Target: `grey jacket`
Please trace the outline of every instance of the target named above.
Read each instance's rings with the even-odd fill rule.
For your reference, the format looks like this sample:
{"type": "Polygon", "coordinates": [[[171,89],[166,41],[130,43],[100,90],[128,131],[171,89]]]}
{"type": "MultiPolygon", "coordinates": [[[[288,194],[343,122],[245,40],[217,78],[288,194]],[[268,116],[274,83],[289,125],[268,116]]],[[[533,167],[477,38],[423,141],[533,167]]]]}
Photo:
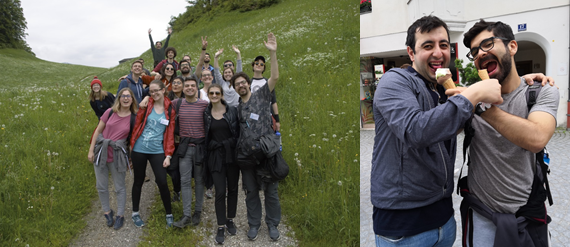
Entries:
{"type": "Polygon", "coordinates": [[[444,198],[450,197],[454,189],[453,172],[456,153],[456,133],[472,115],[473,106],[468,99],[460,95],[450,97],[446,103],[435,106],[425,83],[417,74],[404,69],[391,69],[383,75],[375,92],[373,107],[375,122],[375,138],[373,150],[371,177],[371,201],[374,206],[383,209],[411,209],[429,205],[444,198]],[[444,143],[447,139],[451,141],[451,150],[446,150],[444,143]]]}
{"type": "Polygon", "coordinates": [[[97,137],[94,149],[94,166],[102,165],[106,165],[107,156],[107,152],[108,146],[111,146],[113,150],[113,162],[117,168],[119,172],[126,172],[128,163],[127,144],[126,139],[115,141],[109,139],[105,139],[101,133],[97,137]]]}

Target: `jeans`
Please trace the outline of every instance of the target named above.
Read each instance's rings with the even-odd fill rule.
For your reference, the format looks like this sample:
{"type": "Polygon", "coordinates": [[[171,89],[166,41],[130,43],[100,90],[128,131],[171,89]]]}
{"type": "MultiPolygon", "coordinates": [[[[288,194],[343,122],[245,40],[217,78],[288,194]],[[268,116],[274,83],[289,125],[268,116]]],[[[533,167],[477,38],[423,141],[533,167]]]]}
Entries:
{"type": "Polygon", "coordinates": [[[386,236],[375,235],[376,242],[376,246],[379,247],[389,246],[408,247],[434,246],[435,247],[451,247],[455,241],[456,235],[456,223],[453,215],[448,221],[448,222],[441,227],[430,230],[411,236],[394,237],[386,236]]]}
{"type": "Polygon", "coordinates": [[[131,157],[133,166],[134,176],[132,191],[133,212],[139,212],[139,207],[142,187],[144,183],[147,161],[149,162],[155,176],[155,181],[159,189],[160,195],[164,205],[166,214],[171,214],[171,206],[170,193],[167,182],[166,168],[162,167],[165,157],[164,153],[160,154],[145,154],[132,151],[131,157]]]}
{"type": "MultiPolygon", "coordinates": [[[[245,187],[244,187],[246,194],[246,203],[248,223],[250,227],[258,227],[261,225],[262,207],[259,194],[260,186],[257,181],[256,169],[248,169],[246,170],[242,170],[242,180],[245,187]]],[[[264,183],[265,207],[266,214],[265,223],[268,225],[278,226],[281,219],[281,209],[278,194],[278,182],[268,183],[261,182],[264,183]]]]}
{"type": "Polygon", "coordinates": [[[204,184],[202,172],[204,164],[196,165],[195,162],[196,147],[192,146],[189,146],[186,151],[185,155],[182,157],[180,157],[179,163],[179,167],[181,179],[181,194],[183,205],[183,214],[186,216],[191,216],[192,194],[192,188],[191,184],[192,174],[194,174],[195,182],[195,190],[196,200],[195,211],[202,211],[202,209],[204,198],[204,184]]]}

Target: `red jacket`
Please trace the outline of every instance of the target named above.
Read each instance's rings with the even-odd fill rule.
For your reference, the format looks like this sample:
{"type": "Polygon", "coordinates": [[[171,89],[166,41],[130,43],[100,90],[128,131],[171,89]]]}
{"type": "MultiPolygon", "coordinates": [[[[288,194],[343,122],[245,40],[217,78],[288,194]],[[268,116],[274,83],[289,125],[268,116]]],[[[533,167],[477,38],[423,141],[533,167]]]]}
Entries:
{"type": "MultiPolygon", "coordinates": [[[[164,108],[166,119],[169,120],[169,124],[166,129],[164,133],[163,140],[163,148],[166,156],[172,156],[175,149],[174,142],[175,114],[176,116],[175,107],[168,98],[164,97],[164,108]],[[170,117],[168,115],[168,109],[170,105],[171,107],[170,117]]],[[[133,147],[136,141],[141,135],[144,129],[146,123],[147,117],[144,117],[151,114],[154,104],[154,100],[151,96],[147,108],[140,108],[137,114],[135,123],[132,135],[130,142],[130,146],[133,147]]]]}

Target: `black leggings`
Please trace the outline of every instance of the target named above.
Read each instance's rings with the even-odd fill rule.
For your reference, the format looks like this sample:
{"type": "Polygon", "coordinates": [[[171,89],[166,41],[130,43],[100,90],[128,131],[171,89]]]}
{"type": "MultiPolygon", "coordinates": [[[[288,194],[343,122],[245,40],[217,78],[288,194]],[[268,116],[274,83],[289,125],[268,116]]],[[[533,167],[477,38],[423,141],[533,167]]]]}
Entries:
{"type": "Polygon", "coordinates": [[[239,168],[237,164],[229,164],[222,166],[222,167],[220,172],[212,172],[212,177],[214,182],[215,188],[215,209],[217,220],[218,225],[225,225],[228,218],[234,218],[236,215],[238,192],[239,168]],[[227,200],[227,219],[226,216],[226,186],[228,191],[227,200]]]}
{"type": "Polygon", "coordinates": [[[167,169],[163,167],[163,162],[165,158],[164,153],[160,154],[145,154],[132,151],[132,161],[134,173],[134,181],[132,189],[132,194],[133,212],[139,212],[139,207],[142,187],[144,183],[147,161],[149,161],[155,176],[155,181],[159,189],[165,210],[166,214],[171,214],[171,203],[170,194],[167,182],[167,169]]]}

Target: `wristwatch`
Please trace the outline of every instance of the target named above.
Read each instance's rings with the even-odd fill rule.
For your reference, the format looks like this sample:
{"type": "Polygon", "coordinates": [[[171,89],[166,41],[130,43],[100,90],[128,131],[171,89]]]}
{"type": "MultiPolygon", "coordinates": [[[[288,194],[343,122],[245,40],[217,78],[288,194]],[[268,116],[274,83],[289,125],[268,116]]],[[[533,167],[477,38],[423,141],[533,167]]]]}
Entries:
{"type": "Polygon", "coordinates": [[[488,109],[491,108],[492,104],[488,103],[479,102],[476,106],[475,109],[475,114],[479,116],[488,109]]]}

